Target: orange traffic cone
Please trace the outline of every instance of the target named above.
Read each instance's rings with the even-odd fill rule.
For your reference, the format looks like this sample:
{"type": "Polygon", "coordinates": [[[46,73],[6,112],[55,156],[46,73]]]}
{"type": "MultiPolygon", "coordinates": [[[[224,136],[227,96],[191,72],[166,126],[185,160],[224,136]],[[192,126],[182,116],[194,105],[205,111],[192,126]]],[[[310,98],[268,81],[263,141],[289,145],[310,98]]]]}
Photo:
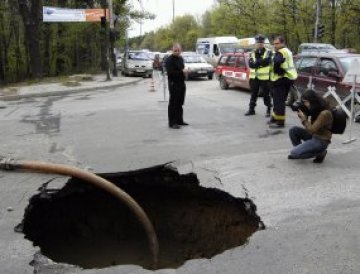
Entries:
{"type": "Polygon", "coordinates": [[[151,77],[150,86],[150,90],[148,91],[152,92],[155,92],[156,91],[155,88],[153,74],[151,77]]]}

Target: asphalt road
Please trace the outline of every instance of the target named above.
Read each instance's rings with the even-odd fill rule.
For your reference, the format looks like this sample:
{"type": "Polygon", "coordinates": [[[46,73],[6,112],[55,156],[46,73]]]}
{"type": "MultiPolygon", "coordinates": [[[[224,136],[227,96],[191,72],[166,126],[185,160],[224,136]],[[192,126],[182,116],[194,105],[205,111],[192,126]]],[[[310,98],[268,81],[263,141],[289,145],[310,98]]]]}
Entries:
{"type": "MultiPolygon", "coordinates": [[[[177,130],[167,128],[167,106],[157,80],[155,84],[157,92],[149,92],[151,80],[145,80],[135,86],[101,90],[73,95],[34,98],[5,102],[6,108],[0,109],[1,133],[0,154],[20,159],[49,161],[90,169],[98,173],[134,170],[174,161],[180,172],[196,171],[203,186],[218,188],[238,197],[243,197],[245,188],[258,208],[258,212],[268,229],[254,234],[247,245],[227,251],[211,259],[192,260],[176,270],[160,270],[156,273],[358,273],[360,268],[359,195],[360,190],[359,179],[359,140],[347,145],[342,144],[349,136],[349,128],[344,135],[335,135],[324,164],[314,165],[311,160],[289,161],[287,155],[290,148],[287,131],[290,126],[299,123],[296,115],[288,111],[287,127],[280,132],[269,131],[266,125],[265,108],[260,99],[256,108],[257,116],[244,117],[248,105],[249,93],[238,89],[220,90],[216,80],[203,80],[189,81],[184,112],[185,121],[191,125],[177,130]]],[[[21,220],[29,198],[34,195],[39,187],[54,176],[23,173],[8,173],[0,172],[0,273],[33,273],[33,268],[29,263],[37,249],[20,234],[14,232],[14,228],[21,220]]],[[[106,269],[81,271],[71,267],[55,266],[51,263],[38,273],[112,273],[149,273],[138,266],[120,266],[106,269]]],[[[359,124],[354,124],[352,135],[359,138],[359,124]]],[[[58,179],[60,186],[65,180],[58,179]]]]}

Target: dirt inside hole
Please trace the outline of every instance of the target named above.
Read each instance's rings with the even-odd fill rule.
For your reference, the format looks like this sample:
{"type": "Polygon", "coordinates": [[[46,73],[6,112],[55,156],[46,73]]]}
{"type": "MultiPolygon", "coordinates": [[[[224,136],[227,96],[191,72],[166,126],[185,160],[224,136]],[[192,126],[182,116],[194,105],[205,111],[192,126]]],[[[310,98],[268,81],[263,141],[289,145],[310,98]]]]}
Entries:
{"type": "MultiPolygon", "coordinates": [[[[189,259],[210,258],[228,249],[245,244],[253,233],[264,227],[256,211],[256,207],[250,199],[235,198],[229,194],[216,189],[200,187],[196,174],[179,175],[178,172],[166,166],[158,166],[153,168],[125,173],[107,174],[99,175],[116,184],[133,197],[143,208],[154,225],[159,241],[160,251],[159,268],[177,268],[189,259]]],[[[72,177],[62,189],[56,190],[45,187],[41,188],[40,193],[32,197],[25,213],[23,221],[19,226],[25,237],[41,248],[41,253],[54,261],[77,265],[83,268],[103,268],[115,265],[134,264],[150,269],[153,263],[145,233],[133,214],[119,201],[107,193],[72,177]]]]}

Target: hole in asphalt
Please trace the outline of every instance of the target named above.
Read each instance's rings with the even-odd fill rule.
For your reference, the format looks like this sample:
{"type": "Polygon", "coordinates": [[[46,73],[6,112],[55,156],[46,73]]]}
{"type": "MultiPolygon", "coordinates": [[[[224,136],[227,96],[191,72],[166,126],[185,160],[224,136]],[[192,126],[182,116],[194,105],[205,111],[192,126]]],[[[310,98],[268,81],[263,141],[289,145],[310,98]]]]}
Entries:
{"type": "MultiPolygon", "coordinates": [[[[152,222],[158,235],[160,249],[159,268],[177,268],[189,259],[210,258],[228,249],[245,244],[252,234],[264,226],[256,212],[256,207],[250,199],[236,198],[220,190],[201,187],[195,173],[179,175],[177,171],[167,166],[157,166],[152,168],[124,173],[108,174],[99,175],[116,184],[133,197],[143,208],[152,222]]],[[[26,238],[32,241],[35,246],[39,246],[42,254],[56,262],[61,262],[79,266],[83,268],[102,268],[123,264],[134,264],[150,269],[152,264],[152,258],[148,247],[146,235],[141,226],[130,211],[119,201],[107,193],[72,177],[61,190],[49,189],[46,184],[40,189],[40,193],[31,198],[22,222],[16,229],[24,233],[26,238]]]]}

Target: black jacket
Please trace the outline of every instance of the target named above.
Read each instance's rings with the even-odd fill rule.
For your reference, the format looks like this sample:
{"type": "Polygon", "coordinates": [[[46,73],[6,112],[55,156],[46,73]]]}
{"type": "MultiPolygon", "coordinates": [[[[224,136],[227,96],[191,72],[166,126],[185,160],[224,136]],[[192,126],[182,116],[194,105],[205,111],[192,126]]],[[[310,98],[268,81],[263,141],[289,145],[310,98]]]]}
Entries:
{"type": "Polygon", "coordinates": [[[265,67],[270,65],[272,56],[272,53],[268,54],[268,56],[264,56],[262,55],[264,55],[266,49],[264,48],[260,49],[256,49],[252,51],[255,55],[255,59],[251,57],[249,60],[249,67],[255,69],[259,68],[260,67],[265,67]],[[264,57],[263,59],[262,56],[263,56],[264,57]]]}
{"type": "Polygon", "coordinates": [[[170,55],[166,60],[166,69],[168,76],[168,80],[171,82],[183,82],[185,81],[185,77],[183,72],[184,66],[184,62],[182,57],[180,56],[170,55]]]}

